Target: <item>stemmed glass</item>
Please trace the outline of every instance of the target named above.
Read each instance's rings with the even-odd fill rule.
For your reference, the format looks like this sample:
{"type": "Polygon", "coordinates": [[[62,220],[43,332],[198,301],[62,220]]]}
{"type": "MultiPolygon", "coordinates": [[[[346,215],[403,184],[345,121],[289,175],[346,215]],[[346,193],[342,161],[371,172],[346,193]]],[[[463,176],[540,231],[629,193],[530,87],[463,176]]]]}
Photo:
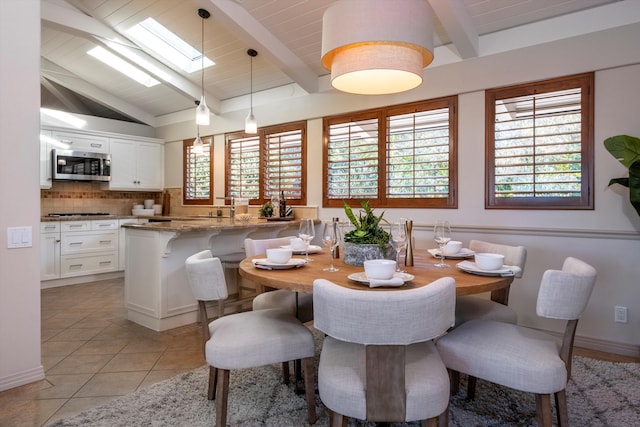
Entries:
{"type": "Polygon", "coordinates": [[[322,240],[325,246],[329,247],[330,251],[330,266],[322,270],[324,271],[335,272],[340,270],[337,268],[335,268],[333,262],[335,250],[340,242],[340,229],[339,225],[333,222],[325,222],[323,226],[322,240]]]}
{"type": "Polygon", "coordinates": [[[451,236],[450,225],[448,221],[442,220],[437,220],[434,227],[434,241],[438,244],[440,251],[440,261],[434,265],[437,267],[449,267],[444,261],[443,247],[451,240],[451,236]]]}
{"type": "Polygon", "coordinates": [[[315,236],[315,227],[313,219],[301,219],[300,221],[298,237],[304,241],[305,245],[305,261],[309,262],[313,260],[308,256],[308,251],[310,243],[315,236]]]}
{"type": "Polygon", "coordinates": [[[396,250],[396,272],[405,272],[400,267],[400,253],[402,249],[406,246],[407,240],[406,224],[403,222],[394,222],[391,226],[390,234],[391,242],[396,250]]]}

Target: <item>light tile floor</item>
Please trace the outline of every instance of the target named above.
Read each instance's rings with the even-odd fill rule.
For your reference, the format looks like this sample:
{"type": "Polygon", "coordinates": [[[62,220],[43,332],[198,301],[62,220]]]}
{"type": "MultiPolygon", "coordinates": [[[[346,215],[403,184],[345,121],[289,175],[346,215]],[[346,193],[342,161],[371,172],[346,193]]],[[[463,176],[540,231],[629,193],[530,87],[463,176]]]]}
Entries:
{"type": "MultiPolygon", "coordinates": [[[[0,427],[32,427],[41,426],[97,406],[115,398],[205,364],[202,349],[200,327],[196,324],[157,333],[125,319],[123,278],[42,290],[42,362],[46,375],[46,380],[0,392],[0,427]]],[[[575,354],[608,361],[640,362],[640,358],[634,358],[576,348],[575,354]]]]}
{"type": "Polygon", "coordinates": [[[46,376],[45,380],[0,393],[0,427],[30,427],[39,426],[70,416],[141,388],[206,364],[203,354],[200,328],[196,323],[160,333],[152,331],[127,320],[123,303],[124,297],[123,278],[42,290],[42,361],[46,376]]]}

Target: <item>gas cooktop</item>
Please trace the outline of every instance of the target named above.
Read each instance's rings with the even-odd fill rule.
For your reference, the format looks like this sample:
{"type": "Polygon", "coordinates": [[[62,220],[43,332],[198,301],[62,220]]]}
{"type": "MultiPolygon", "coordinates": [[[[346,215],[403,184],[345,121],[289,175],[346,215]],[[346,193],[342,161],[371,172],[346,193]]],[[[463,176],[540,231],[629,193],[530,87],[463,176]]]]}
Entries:
{"type": "Polygon", "coordinates": [[[46,215],[49,217],[60,217],[91,216],[107,216],[111,214],[109,213],[95,212],[88,213],[84,212],[86,213],[50,213],[46,215]]]}

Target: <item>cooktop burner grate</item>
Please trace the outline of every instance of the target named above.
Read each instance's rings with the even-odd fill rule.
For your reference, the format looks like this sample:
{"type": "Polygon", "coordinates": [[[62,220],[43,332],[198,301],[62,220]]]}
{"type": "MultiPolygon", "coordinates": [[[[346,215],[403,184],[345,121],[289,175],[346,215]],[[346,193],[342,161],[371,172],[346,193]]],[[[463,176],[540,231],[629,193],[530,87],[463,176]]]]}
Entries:
{"type": "Polygon", "coordinates": [[[88,213],[84,212],[86,213],[50,213],[46,216],[51,217],[61,217],[80,216],[107,216],[111,213],[93,212],[88,213]]]}

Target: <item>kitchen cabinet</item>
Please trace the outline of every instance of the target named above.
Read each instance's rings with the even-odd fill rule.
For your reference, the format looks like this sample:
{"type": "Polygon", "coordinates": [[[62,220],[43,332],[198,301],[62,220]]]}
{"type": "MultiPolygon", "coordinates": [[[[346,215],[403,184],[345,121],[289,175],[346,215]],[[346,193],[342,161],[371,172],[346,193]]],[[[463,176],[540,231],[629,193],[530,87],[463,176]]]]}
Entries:
{"type": "Polygon", "coordinates": [[[144,223],[148,222],[148,219],[136,218],[131,218],[127,219],[120,219],[118,223],[119,225],[119,234],[118,243],[119,247],[118,252],[118,270],[121,271],[125,270],[126,252],[125,228],[122,227],[123,224],[137,224],[144,223]]]}
{"type": "Polygon", "coordinates": [[[60,278],[60,253],[61,233],[60,222],[45,222],[40,224],[40,260],[41,264],[40,275],[41,280],[51,280],[60,278]]]}
{"type": "Polygon", "coordinates": [[[51,137],[61,142],[69,145],[69,150],[84,151],[104,153],[109,153],[109,140],[107,136],[89,133],[64,131],[53,130],[51,137]]]}
{"type": "MultiPolygon", "coordinates": [[[[41,137],[40,144],[40,189],[50,189],[52,186],[52,158],[51,154],[52,148],[51,144],[45,141],[43,141],[41,137]]],[[[41,130],[40,135],[48,137],[51,137],[51,130],[41,130]]]]}
{"type": "Polygon", "coordinates": [[[86,220],[61,222],[60,265],[60,277],[65,278],[93,274],[117,271],[118,267],[118,229],[119,225],[117,218],[108,220],[86,220]]]}
{"type": "Polygon", "coordinates": [[[164,145],[160,142],[138,139],[110,138],[110,149],[112,164],[109,190],[146,191],[159,191],[163,189],[164,153],[164,145]]]}

